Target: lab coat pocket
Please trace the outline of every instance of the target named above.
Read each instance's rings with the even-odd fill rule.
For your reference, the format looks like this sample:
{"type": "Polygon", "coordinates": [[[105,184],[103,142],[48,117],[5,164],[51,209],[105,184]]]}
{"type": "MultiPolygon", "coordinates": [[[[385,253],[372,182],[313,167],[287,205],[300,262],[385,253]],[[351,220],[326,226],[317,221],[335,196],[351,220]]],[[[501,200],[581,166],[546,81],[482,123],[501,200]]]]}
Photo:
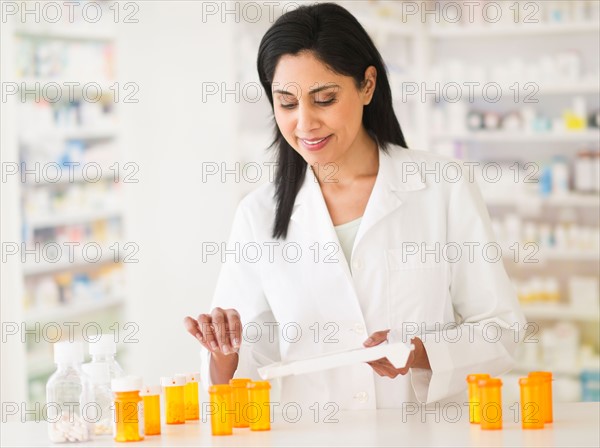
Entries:
{"type": "Polygon", "coordinates": [[[417,325],[419,329],[432,328],[436,322],[443,324],[446,320],[449,304],[449,276],[447,263],[442,261],[438,263],[431,261],[422,262],[413,258],[409,260],[404,257],[402,249],[388,249],[386,253],[388,289],[388,309],[391,328],[409,330],[409,326],[417,325]]]}

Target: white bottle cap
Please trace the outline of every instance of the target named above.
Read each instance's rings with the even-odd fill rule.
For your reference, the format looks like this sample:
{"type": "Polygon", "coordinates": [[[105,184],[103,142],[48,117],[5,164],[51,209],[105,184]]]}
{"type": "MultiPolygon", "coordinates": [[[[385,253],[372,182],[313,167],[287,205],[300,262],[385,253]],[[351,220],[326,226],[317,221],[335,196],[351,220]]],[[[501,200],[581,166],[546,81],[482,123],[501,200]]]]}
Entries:
{"type": "Polygon", "coordinates": [[[140,392],[141,397],[142,396],[149,396],[160,395],[161,393],[161,386],[159,385],[145,385],[140,392]]]}
{"type": "Polygon", "coordinates": [[[176,386],[184,386],[186,383],[186,379],[185,375],[178,375],[180,374],[169,377],[161,377],[160,382],[161,382],[161,386],[165,387],[176,386]]]}
{"type": "Polygon", "coordinates": [[[123,376],[125,377],[114,378],[111,382],[111,388],[113,392],[123,392],[140,391],[142,388],[142,380],[140,376],[123,376]]]}
{"type": "Polygon", "coordinates": [[[95,342],[90,342],[89,347],[89,351],[90,355],[114,355],[116,352],[116,344],[114,341],[113,335],[109,334],[102,334],[99,339],[95,342]]]}
{"type": "Polygon", "coordinates": [[[199,382],[200,378],[200,373],[198,372],[192,372],[194,373],[178,374],[184,376],[185,376],[187,384],[188,383],[195,382],[199,382]]]}
{"type": "Polygon", "coordinates": [[[54,344],[54,359],[55,363],[59,364],[66,363],[81,363],[84,361],[84,357],[83,344],[78,341],[71,342],[67,341],[61,341],[54,344]]]}
{"type": "Polygon", "coordinates": [[[110,373],[108,364],[104,363],[88,363],[82,365],[82,369],[91,379],[93,384],[105,384],[110,383],[110,373]]]}

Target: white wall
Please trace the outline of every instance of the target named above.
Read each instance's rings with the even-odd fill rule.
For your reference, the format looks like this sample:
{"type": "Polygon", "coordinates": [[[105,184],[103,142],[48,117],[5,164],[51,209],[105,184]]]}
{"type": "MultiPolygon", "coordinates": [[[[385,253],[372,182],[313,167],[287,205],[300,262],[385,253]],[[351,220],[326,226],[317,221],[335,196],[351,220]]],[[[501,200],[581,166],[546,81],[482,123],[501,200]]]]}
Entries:
{"type": "Polygon", "coordinates": [[[218,162],[234,154],[235,135],[233,131],[236,103],[201,102],[201,82],[234,82],[233,39],[231,28],[236,23],[219,23],[216,19],[202,24],[200,2],[145,2],[140,9],[138,24],[120,24],[118,37],[117,77],[122,83],[135,81],[139,86],[139,104],[119,104],[119,124],[126,161],[139,164],[138,184],[125,184],[127,240],[139,244],[138,264],[127,264],[129,294],[126,319],[139,325],[138,343],[131,345],[126,368],[132,373],[143,375],[146,382],[157,383],[159,376],[199,369],[199,344],[184,331],[183,317],[207,312],[220,266],[216,259],[203,265],[200,254],[203,241],[226,241],[235,207],[237,186],[232,183],[201,183],[201,162],[218,162]]]}

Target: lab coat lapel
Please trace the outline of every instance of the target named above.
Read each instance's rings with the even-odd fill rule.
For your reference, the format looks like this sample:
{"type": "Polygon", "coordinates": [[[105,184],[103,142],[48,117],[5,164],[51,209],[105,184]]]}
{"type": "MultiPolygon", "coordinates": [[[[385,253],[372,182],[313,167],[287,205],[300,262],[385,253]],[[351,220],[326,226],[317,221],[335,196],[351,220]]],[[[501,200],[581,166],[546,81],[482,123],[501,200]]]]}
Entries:
{"type": "MultiPolygon", "coordinates": [[[[320,250],[324,250],[327,244],[332,242],[339,245],[339,240],[328,210],[320,187],[317,179],[312,169],[308,165],[306,172],[305,180],[297,195],[294,207],[292,212],[291,219],[299,224],[301,230],[309,241],[316,242],[320,245],[320,250]]],[[[337,253],[338,262],[333,264],[343,270],[343,275],[347,282],[349,289],[357,300],[351,273],[349,267],[349,262],[346,262],[344,254],[340,247],[337,253]]]]}
{"type": "Polygon", "coordinates": [[[312,231],[311,239],[316,238],[317,241],[327,241],[325,242],[337,241],[337,236],[327,207],[316,177],[310,166],[307,166],[306,173],[304,181],[297,195],[291,217],[291,219],[297,222],[302,228],[306,229],[310,228],[312,231]]]}
{"type": "Polygon", "coordinates": [[[426,187],[419,175],[402,175],[404,171],[412,174],[413,170],[406,170],[405,164],[412,162],[409,150],[390,144],[389,153],[379,151],[379,165],[378,174],[370,196],[354,242],[352,254],[360,242],[369,231],[375,227],[377,223],[401,206],[402,202],[401,197],[403,192],[418,190],[426,187]]]}
{"type": "MultiPolygon", "coordinates": [[[[410,150],[393,145],[389,146],[389,154],[382,151],[379,152],[379,167],[377,177],[354,242],[353,251],[368,232],[380,221],[402,204],[401,195],[405,192],[419,190],[426,187],[419,174],[411,175],[402,175],[403,172],[410,173],[414,171],[405,169],[406,165],[412,162],[410,150]]],[[[291,218],[304,228],[311,228],[319,241],[324,242],[338,241],[336,233],[317,179],[311,168],[307,168],[304,182],[297,195],[291,218]]],[[[350,279],[351,274],[346,264],[341,263],[346,269],[350,279]]],[[[340,258],[344,257],[340,250],[340,258]]]]}

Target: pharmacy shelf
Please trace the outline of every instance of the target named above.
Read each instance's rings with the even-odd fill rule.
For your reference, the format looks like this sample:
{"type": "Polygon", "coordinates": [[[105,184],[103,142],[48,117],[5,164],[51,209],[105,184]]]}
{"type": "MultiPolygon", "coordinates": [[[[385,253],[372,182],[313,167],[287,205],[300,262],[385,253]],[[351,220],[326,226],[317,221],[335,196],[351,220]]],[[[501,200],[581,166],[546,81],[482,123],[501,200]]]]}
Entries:
{"type": "Polygon", "coordinates": [[[584,322],[600,322],[600,309],[595,310],[581,309],[576,308],[571,305],[551,303],[534,303],[521,306],[522,311],[529,320],[574,320],[584,322]]]}
{"type": "Polygon", "coordinates": [[[376,17],[368,16],[362,16],[356,15],[358,20],[368,32],[381,33],[389,36],[398,37],[411,38],[416,36],[420,32],[420,28],[396,20],[376,17]]]}
{"type": "MultiPolygon", "coordinates": [[[[562,250],[541,248],[535,253],[530,250],[523,249],[523,245],[520,245],[520,252],[517,253],[518,259],[517,263],[520,268],[534,268],[543,266],[544,268],[546,263],[551,261],[596,262],[600,261],[600,253],[589,250],[585,251],[581,250],[562,250]]],[[[515,252],[509,248],[502,248],[502,254],[503,258],[514,262],[515,256],[515,252]]]]}
{"type": "MultiPolygon", "coordinates": [[[[87,178],[83,176],[81,172],[74,172],[71,180],[68,173],[64,173],[56,182],[52,182],[49,180],[42,177],[39,182],[26,182],[21,184],[22,188],[50,187],[55,185],[62,186],[69,184],[90,183],[92,179],[94,183],[107,182],[112,182],[116,184],[115,179],[116,174],[113,167],[101,165],[102,174],[98,179],[94,178],[91,178],[91,173],[87,178]]],[[[85,163],[80,164],[84,165],[85,163]]]]}
{"type": "Polygon", "coordinates": [[[63,257],[55,262],[43,261],[36,263],[28,262],[23,264],[23,271],[25,276],[30,276],[60,271],[72,271],[78,269],[83,269],[106,264],[119,262],[123,251],[123,244],[119,243],[117,252],[109,247],[113,245],[100,246],[100,258],[96,261],[88,261],[84,259],[80,249],[86,244],[82,242],[74,251],[75,253],[73,259],[69,260],[67,247],[63,247],[63,257]]]}
{"type": "Polygon", "coordinates": [[[108,219],[120,216],[122,212],[121,207],[111,207],[106,209],[88,210],[81,211],[74,213],[57,213],[53,215],[36,217],[29,219],[26,218],[27,225],[31,228],[46,228],[50,227],[70,225],[108,219]]]}
{"type": "Polygon", "coordinates": [[[541,249],[539,253],[541,259],[555,260],[576,261],[600,261],[600,253],[596,251],[568,250],[545,249],[541,249]]]}
{"type": "Polygon", "coordinates": [[[28,324],[53,322],[70,319],[87,314],[94,313],[105,309],[123,305],[125,302],[123,297],[118,296],[95,300],[80,300],[74,299],[72,304],[49,307],[41,307],[25,310],[25,320],[28,324]]]}
{"type": "Polygon", "coordinates": [[[480,143],[491,143],[495,142],[504,143],[510,142],[519,143],[593,143],[600,144],[600,131],[596,130],[588,130],[584,131],[577,131],[561,133],[554,133],[550,132],[546,133],[532,134],[534,133],[491,131],[459,134],[435,134],[432,139],[439,141],[462,141],[480,143]]]}
{"type": "Polygon", "coordinates": [[[84,87],[87,89],[86,93],[89,97],[96,98],[97,94],[108,95],[112,96],[119,85],[114,81],[110,81],[106,79],[60,78],[20,78],[15,80],[16,88],[22,91],[21,96],[25,98],[34,98],[33,92],[40,92],[44,89],[44,96],[52,98],[55,93],[54,89],[64,90],[63,94],[66,95],[72,90],[75,94],[81,92],[84,87]]]}
{"type": "Polygon", "coordinates": [[[111,126],[104,127],[94,128],[89,127],[62,129],[57,129],[50,131],[39,131],[39,136],[42,136],[50,138],[54,138],[54,137],[65,140],[103,140],[114,139],[118,136],[116,128],[111,126]]]}
{"type": "Polygon", "coordinates": [[[46,228],[50,227],[70,225],[108,219],[120,216],[122,212],[121,207],[110,207],[105,209],[101,208],[94,210],[86,210],[73,213],[58,214],[53,215],[37,217],[27,220],[28,226],[32,228],[46,228]]]}
{"type": "Polygon", "coordinates": [[[64,130],[59,131],[59,136],[66,140],[97,140],[112,139],[117,137],[116,129],[111,127],[105,128],[99,128],[97,129],[87,128],[64,130]]]}
{"type": "MultiPolygon", "coordinates": [[[[594,81],[587,81],[575,83],[553,84],[539,84],[539,94],[555,94],[557,95],[562,94],[569,94],[592,93],[596,94],[600,93],[600,86],[597,79],[594,81]]],[[[526,93],[525,89],[521,89],[522,93],[526,93]]]]}
{"type": "Polygon", "coordinates": [[[15,35],[21,37],[36,39],[55,39],[64,40],[87,41],[110,42],[115,40],[116,36],[115,30],[107,28],[103,28],[89,27],[85,28],[69,27],[57,28],[35,29],[31,29],[23,28],[15,30],[15,35]]]}
{"type": "Polygon", "coordinates": [[[563,196],[556,195],[547,197],[535,196],[529,196],[522,194],[516,194],[513,196],[502,196],[484,195],[485,202],[489,205],[494,206],[537,207],[541,206],[556,207],[585,207],[589,208],[596,207],[600,207],[600,196],[595,194],[588,194],[570,193],[563,196]]]}
{"type": "MultiPolygon", "coordinates": [[[[499,86],[504,97],[513,100],[514,96],[515,83],[518,83],[519,89],[519,97],[524,100],[530,93],[534,99],[538,95],[560,95],[583,94],[600,94],[600,85],[597,80],[582,80],[578,82],[566,82],[561,84],[533,82],[529,80],[520,81],[516,80],[509,83],[499,82],[493,82],[499,86]],[[532,87],[536,87],[539,89],[534,91],[532,87]]],[[[473,91],[472,98],[481,98],[483,95],[483,88],[474,87],[473,91]]],[[[492,83],[492,81],[479,81],[479,87],[483,87],[492,83]]],[[[444,83],[449,81],[433,79],[430,83],[444,83]]],[[[465,97],[469,98],[467,94],[465,97]]]]}
{"type": "Polygon", "coordinates": [[[578,378],[581,374],[583,370],[580,366],[568,366],[552,367],[544,366],[541,362],[538,364],[518,364],[510,373],[521,373],[526,374],[532,371],[551,371],[554,377],[559,376],[563,376],[574,377],[578,378]]]}
{"type": "Polygon", "coordinates": [[[432,38],[437,39],[496,38],[526,36],[530,37],[537,36],[544,37],[549,35],[572,34],[596,33],[600,32],[600,24],[595,22],[585,22],[575,23],[558,23],[554,24],[542,23],[524,23],[513,26],[469,26],[465,27],[453,26],[449,26],[429,29],[429,34],[432,38]]]}

